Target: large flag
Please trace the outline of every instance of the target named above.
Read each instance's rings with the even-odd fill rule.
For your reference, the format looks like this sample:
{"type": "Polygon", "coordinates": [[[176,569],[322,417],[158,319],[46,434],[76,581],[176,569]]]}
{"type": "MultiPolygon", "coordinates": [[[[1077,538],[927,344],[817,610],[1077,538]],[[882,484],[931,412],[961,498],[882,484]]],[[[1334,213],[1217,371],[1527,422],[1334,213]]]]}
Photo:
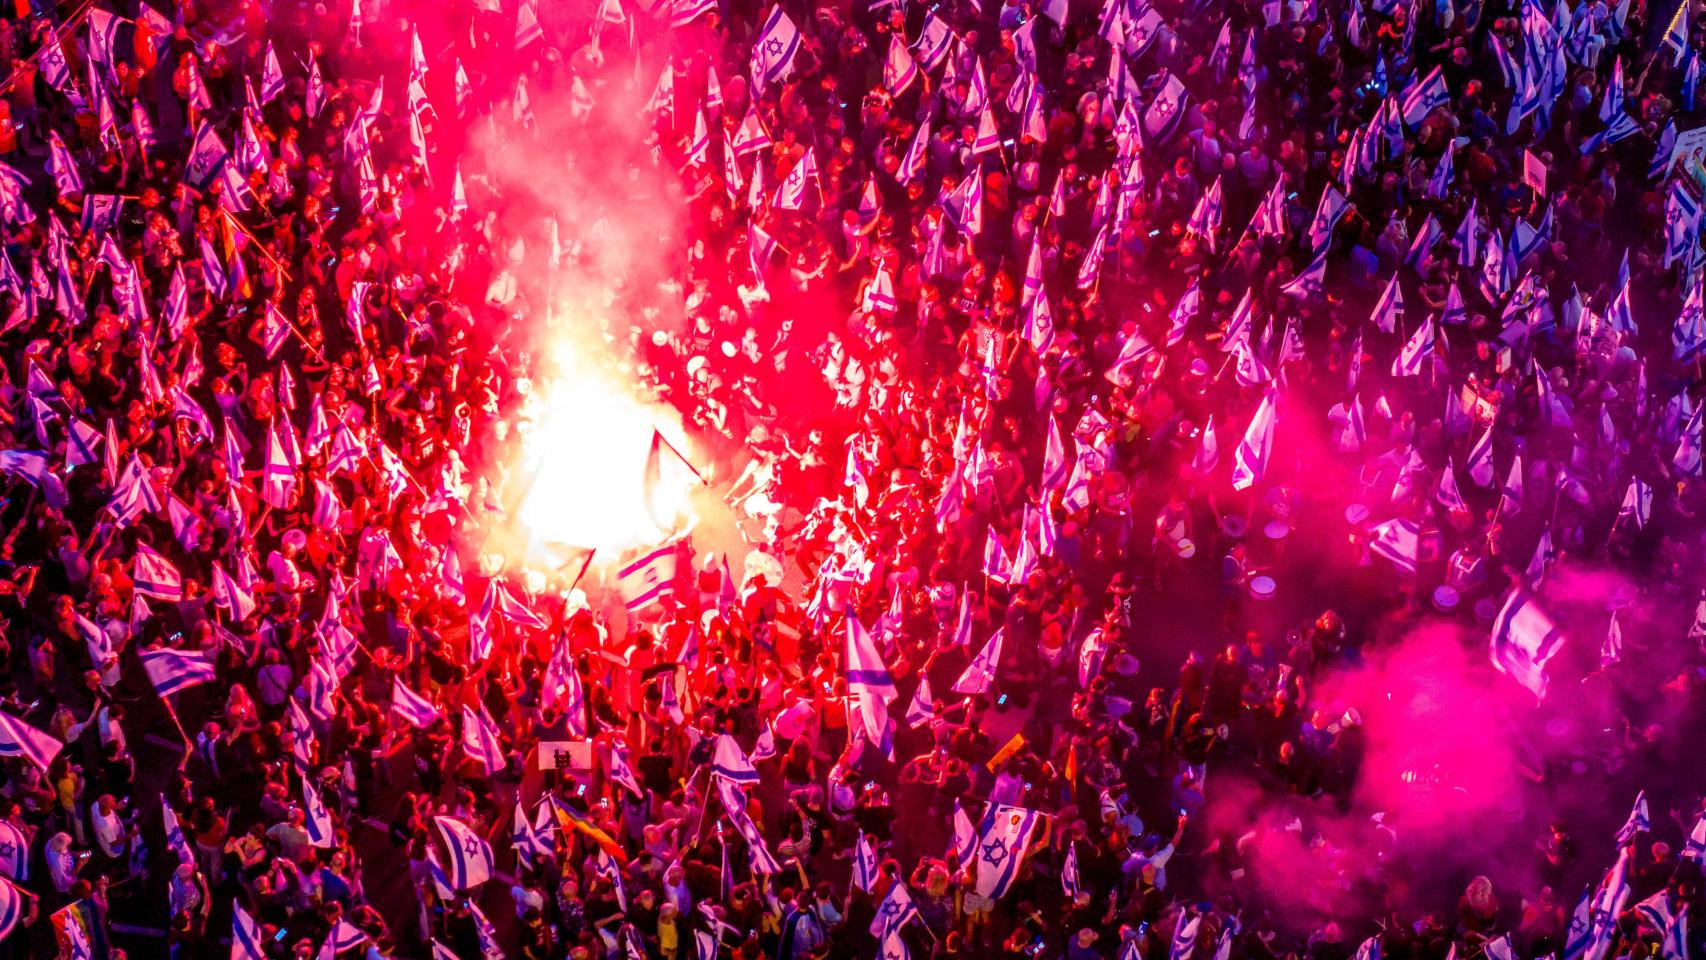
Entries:
{"type": "Polygon", "coordinates": [[[465,754],[483,765],[489,774],[494,774],[504,769],[507,763],[495,724],[490,719],[483,705],[477,711],[465,704],[463,708],[462,745],[465,754]]]}
{"type": "Polygon", "coordinates": [[[1406,125],[1413,127],[1417,124],[1436,108],[1450,103],[1450,94],[1440,67],[1436,66],[1427,76],[1415,82],[1405,93],[1403,99],[1403,117],[1406,125]]]}
{"type": "Polygon", "coordinates": [[[1270,392],[1263,400],[1252,418],[1245,435],[1235,450],[1235,463],[1233,473],[1233,487],[1238,490],[1248,489],[1261,479],[1267,469],[1272,451],[1276,420],[1275,393],[1270,392]]]}
{"type": "Polygon", "coordinates": [[[1177,131],[1191,97],[1182,83],[1171,72],[1166,72],[1162,87],[1145,111],[1142,123],[1144,132],[1151,143],[1160,144],[1169,139],[1177,131]]]}
{"type": "Polygon", "coordinates": [[[423,729],[430,726],[439,719],[442,714],[428,699],[416,693],[403,684],[400,678],[393,677],[393,697],[390,711],[414,727],[423,729]]]}
{"type": "Polygon", "coordinates": [[[338,954],[357,946],[367,939],[367,935],[360,929],[356,927],[347,920],[340,918],[335,926],[327,935],[318,954],[318,960],[333,960],[338,954]]]}
{"type": "MultiPolygon", "coordinates": [[[[136,548],[132,571],[132,579],[135,592],[153,598],[171,602],[182,600],[182,578],[176,568],[162,556],[144,544],[139,543],[136,548]]],[[[145,479],[143,486],[148,486],[145,479]]]]}
{"type": "Polygon", "coordinates": [[[898,880],[890,888],[884,899],[878,908],[869,928],[872,936],[882,938],[901,929],[908,923],[919,916],[919,912],[904,881],[898,880]]]}
{"type": "Polygon", "coordinates": [[[189,687],[216,679],[214,661],[206,654],[198,651],[192,652],[166,648],[142,652],[141,657],[144,668],[158,695],[164,698],[189,687]]]}
{"type": "Polygon", "coordinates": [[[239,904],[234,902],[231,960],[266,960],[267,956],[261,930],[255,920],[239,904]]]}
{"type": "Polygon", "coordinates": [[[1378,525],[1372,529],[1373,538],[1368,545],[1371,551],[1390,560],[1396,567],[1411,575],[1416,573],[1419,554],[1419,526],[1412,520],[1394,519],[1378,525]]]}
{"type": "Polygon", "coordinates": [[[617,589],[630,613],[638,613],[660,603],[663,597],[673,593],[677,572],[678,544],[673,540],[641,556],[619,570],[617,581],[617,589]]]}
{"type": "Polygon", "coordinates": [[[447,875],[453,890],[467,890],[483,884],[496,873],[495,862],[490,845],[462,821],[441,816],[434,820],[449,857],[447,875]]]}
{"type": "Polygon", "coordinates": [[[45,771],[65,745],[8,713],[0,713],[0,757],[23,757],[45,771]]]}
{"type": "Polygon", "coordinates": [[[1431,318],[1424,319],[1412,336],[1407,342],[1393,362],[1391,373],[1393,377],[1407,377],[1420,375],[1423,371],[1425,363],[1433,356],[1435,348],[1435,325],[1431,318]]]}
{"type": "Polygon", "coordinates": [[[913,57],[908,53],[903,37],[896,35],[891,38],[884,69],[883,84],[892,96],[898,97],[903,93],[918,79],[920,71],[913,57]]]}
{"type": "Polygon", "coordinates": [[[198,189],[206,189],[228,157],[228,150],[212,126],[204,122],[196,130],[185,172],[185,180],[198,189]]]}
{"type": "Polygon", "coordinates": [[[305,818],[304,826],[312,846],[326,848],[336,846],[336,839],[334,825],[329,811],[326,807],[320,794],[310,778],[303,776],[302,785],[305,818]]]}
{"type": "Polygon", "coordinates": [[[1546,665],[1562,646],[1565,635],[1527,590],[1519,584],[1513,586],[1494,623],[1491,638],[1491,660],[1496,669],[1520,683],[1539,698],[1543,698],[1547,690],[1546,665]]]}
{"type": "Polygon", "coordinates": [[[29,881],[30,846],[28,837],[16,826],[9,822],[0,821],[0,875],[19,881],[29,881]]]}
{"type": "Polygon", "coordinates": [[[998,628],[994,634],[979,653],[968,665],[952,688],[955,693],[970,695],[985,693],[993,686],[1000,659],[1005,628],[998,628]]]}
{"type": "Polygon", "coordinates": [[[771,12],[758,36],[754,41],[751,52],[751,72],[754,83],[761,91],[770,84],[784,78],[791,69],[793,60],[801,43],[797,28],[780,6],[776,6],[771,12]]]}
{"type": "Polygon", "coordinates": [[[740,784],[757,783],[760,778],[758,773],[742,749],[731,735],[724,733],[717,736],[712,763],[712,775],[740,784]]]}
{"type": "Polygon", "coordinates": [[[978,843],[976,873],[976,889],[981,896],[998,899],[1006,894],[1017,875],[1033,834],[1042,825],[1042,815],[1032,810],[995,803],[991,803],[982,826],[978,843]]]}
{"type": "Polygon", "coordinates": [[[849,692],[860,700],[871,741],[880,743],[881,731],[874,722],[877,714],[898,696],[894,680],[870,635],[856,616],[849,614],[846,619],[846,652],[844,664],[849,692]]]}
{"type": "Polygon", "coordinates": [[[536,861],[550,860],[555,848],[555,827],[551,822],[549,809],[542,807],[535,822],[530,822],[519,800],[514,808],[512,842],[519,859],[531,867],[536,861]]]}

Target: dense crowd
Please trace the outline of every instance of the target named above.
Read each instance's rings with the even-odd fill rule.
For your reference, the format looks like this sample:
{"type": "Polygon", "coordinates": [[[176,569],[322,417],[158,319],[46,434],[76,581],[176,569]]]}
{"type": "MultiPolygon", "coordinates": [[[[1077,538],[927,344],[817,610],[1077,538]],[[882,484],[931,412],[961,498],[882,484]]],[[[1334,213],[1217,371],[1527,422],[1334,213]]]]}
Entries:
{"type": "MultiPolygon", "coordinates": [[[[1704,956],[1702,778],[1689,761],[1706,705],[1700,357],[1705,348],[1698,26],[1688,4],[1380,0],[716,3],[209,4],[88,1],[0,14],[0,432],[0,798],[0,956],[112,957],[941,958],[1440,960],[1704,956]],[[712,524],[623,558],[529,573],[490,549],[507,528],[564,338],[680,418],[735,532],[708,549],[712,524]],[[1526,751],[1499,849],[1445,852],[1378,805],[1399,789],[1458,791],[1447,770],[1378,781],[1365,761],[1385,736],[1343,684],[1421,629],[1448,629],[1515,730],[1568,729],[1567,742],[1526,751]]],[[[1438,728],[1473,751],[1516,735],[1438,728]]]]}

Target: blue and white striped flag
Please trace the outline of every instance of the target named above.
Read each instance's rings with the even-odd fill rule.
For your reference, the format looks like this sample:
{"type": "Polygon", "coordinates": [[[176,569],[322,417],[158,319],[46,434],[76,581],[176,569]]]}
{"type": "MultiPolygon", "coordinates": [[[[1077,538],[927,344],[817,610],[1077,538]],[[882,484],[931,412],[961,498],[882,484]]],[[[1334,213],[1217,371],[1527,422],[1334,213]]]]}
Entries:
{"type": "Polygon", "coordinates": [[[867,893],[871,893],[877,879],[877,860],[868,835],[861,831],[855,845],[852,882],[857,888],[867,893]]]}
{"type": "Polygon", "coordinates": [[[490,719],[483,705],[477,711],[464,704],[461,742],[465,754],[483,765],[489,774],[496,774],[508,765],[495,725],[490,719]]]}
{"type": "Polygon", "coordinates": [[[462,821],[441,816],[434,819],[448,856],[446,873],[450,886],[456,890],[467,890],[483,884],[496,873],[495,862],[490,845],[462,821]]]}
{"type": "Polygon", "coordinates": [[[898,696],[893,678],[870,635],[856,616],[849,614],[846,619],[846,653],[844,662],[849,692],[885,705],[898,696]]]}
{"type": "Polygon", "coordinates": [[[553,815],[549,806],[541,806],[540,823],[530,822],[522,805],[518,802],[515,807],[513,817],[512,843],[519,859],[530,867],[539,862],[548,860],[553,856],[555,845],[553,815]]]}
{"type": "Polygon", "coordinates": [[[368,939],[365,933],[341,917],[323,942],[317,960],[333,960],[337,955],[358,945],[368,939]]]}
{"type": "Polygon", "coordinates": [[[904,881],[897,878],[878,908],[869,928],[871,935],[880,939],[900,930],[908,923],[919,916],[919,912],[904,881]]]}
{"type": "Polygon", "coordinates": [[[144,668],[158,695],[164,698],[189,687],[216,679],[215,665],[206,653],[163,648],[144,652],[141,656],[144,668]]]}
{"type": "Polygon", "coordinates": [[[1495,668],[1520,683],[1538,698],[1544,698],[1547,688],[1546,665],[1563,645],[1565,635],[1527,590],[1520,584],[1513,586],[1493,625],[1490,656],[1495,668]]]}
{"type": "MultiPolygon", "coordinates": [[[[170,602],[176,602],[182,599],[182,578],[176,568],[162,556],[144,544],[137,543],[131,574],[135,592],[145,596],[170,602]]],[[[147,480],[142,480],[142,487],[148,487],[147,480]]]]}
{"type": "Polygon", "coordinates": [[[1004,637],[1004,628],[998,628],[976,657],[970,662],[952,688],[953,692],[966,695],[973,695],[985,693],[993,686],[999,665],[1004,637]]]}
{"type": "Polygon", "coordinates": [[[391,712],[416,728],[421,729],[429,727],[443,715],[440,710],[427,698],[416,693],[403,684],[400,678],[393,677],[391,712]]]}
{"type": "Polygon", "coordinates": [[[1061,880],[1064,894],[1070,899],[1074,899],[1083,888],[1079,873],[1075,844],[1069,843],[1061,871],[1061,880]]]}
{"type": "Polygon", "coordinates": [[[1440,67],[1436,66],[1427,76],[1417,81],[1404,93],[1402,106],[1404,122],[1407,126],[1414,127],[1437,107],[1444,106],[1450,103],[1450,95],[1440,67]]]}
{"type": "Polygon", "coordinates": [[[1182,910],[1177,919],[1174,933],[1169,948],[1169,960],[1188,960],[1195,948],[1200,935],[1201,917],[1200,913],[1187,919],[1182,910]]]}
{"type": "Polygon", "coordinates": [[[29,840],[18,827],[7,821],[0,821],[0,875],[22,882],[27,882],[29,878],[29,840]]]}
{"type": "Polygon", "coordinates": [[[984,819],[978,843],[976,870],[976,890],[982,896],[997,900],[1005,895],[1016,878],[1034,833],[1042,825],[1042,815],[1033,810],[992,803],[984,819]]]}
{"type": "Polygon", "coordinates": [[[746,755],[732,736],[726,733],[718,735],[712,762],[712,771],[713,775],[739,784],[759,783],[760,776],[746,755]]]}
{"type": "Polygon", "coordinates": [[[754,83],[761,91],[770,84],[784,78],[790,70],[800,44],[798,29],[780,6],[775,6],[751,48],[751,72],[754,83]]]}
{"type": "Polygon", "coordinates": [[[956,804],[952,836],[948,855],[957,855],[961,869],[972,863],[977,853],[978,845],[978,834],[971,820],[962,806],[956,804]]]}
{"type": "Polygon", "coordinates": [[[261,929],[254,919],[238,903],[233,903],[233,922],[231,960],[266,960],[266,956],[261,929]]]}
{"type": "Polygon", "coordinates": [[[1372,531],[1373,537],[1369,543],[1369,549],[1374,553],[1386,558],[1407,574],[1414,575],[1417,569],[1419,553],[1419,527],[1413,520],[1393,519],[1374,527],[1372,531]]]}
{"type": "Polygon", "coordinates": [[[310,844],[316,847],[329,848],[336,845],[335,829],[332,818],[312,780],[304,775],[302,785],[305,818],[304,827],[309,837],[310,844]]]}
{"type": "Polygon", "coordinates": [[[1421,324],[1394,360],[1390,374],[1395,377],[1409,377],[1421,374],[1427,361],[1433,356],[1435,347],[1435,323],[1430,319],[1424,319],[1421,324]]]}
{"type": "Polygon", "coordinates": [[[1693,860],[1698,863],[1706,860],[1706,814],[1698,817],[1685,842],[1680,855],[1685,859],[1693,860]]]}
{"type": "Polygon", "coordinates": [[[1277,415],[1276,408],[1276,394],[1270,391],[1264,398],[1252,418],[1243,437],[1235,450],[1235,460],[1232,479],[1234,490],[1245,490],[1258,483],[1266,471],[1272,452],[1277,415]]]}
{"type": "Polygon", "coordinates": [[[1644,789],[1637,795],[1625,824],[1617,831],[1616,840],[1620,847],[1633,844],[1639,834],[1652,831],[1644,789]]]}
{"type": "Polygon", "coordinates": [[[1396,333],[1399,324],[1404,316],[1404,300],[1398,278],[1395,273],[1388,283],[1374,309],[1371,320],[1382,331],[1389,334],[1396,333]]]}
{"type": "Polygon", "coordinates": [[[633,561],[618,571],[617,588],[629,613],[638,613],[659,604],[664,596],[672,594],[677,573],[677,541],[670,541],[633,561]]]}

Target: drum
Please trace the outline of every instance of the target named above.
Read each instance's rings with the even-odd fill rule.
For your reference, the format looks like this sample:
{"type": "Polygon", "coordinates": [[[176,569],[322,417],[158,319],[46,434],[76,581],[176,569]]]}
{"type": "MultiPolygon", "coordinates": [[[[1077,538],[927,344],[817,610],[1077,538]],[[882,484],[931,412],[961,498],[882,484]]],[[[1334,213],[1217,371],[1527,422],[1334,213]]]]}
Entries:
{"type": "Polygon", "coordinates": [[[1361,504],[1350,504],[1345,508],[1344,515],[1346,522],[1354,526],[1361,526],[1370,516],[1369,508],[1361,504]]]}
{"type": "Polygon", "coordinates": [[[1287,537],[1292,529],[1286,521],[1280,519],[1276,519],[1267,523],[1264,528],[1264,535],[1271,540],[1281,540],[1287,537]]]}
{"type": "Polygon", "coordinates": [[[1246,519],[1240,515],[1227,515],[1221,519],[1222,532],[1230,540],[1240,540],[1246,535],[1248,527],[1246,519]]]}
{"type": "Polygon", "coordinates": [[[1473,608],[1476,619],[1483,623],[1491,623],[1497,615],[1497,605],[1492,598],[1483,598],[1477,601],[1473,608]]]}
{"type": "Polygon", "coordinates": [[[1251,578],[1248,583],[1248,588],[1251,595],[1257,599],[1268,599],[1273,596],[1277,588],[1277,583],[1273,578],[1265,575],[1258,575],[1251,578]]]}
{"type": "Polygon", "coordinates": [[[1439,612],[1449,614],[1455,611],[1460,600],[1458,591],[1450,585],[1440,585],[1433,591],[1433,604],[1439,612]]]}
{"type": "Polygon", "coordinates": [[[1196,551],[1196,546],[1190,538],[1180,538],[1175,545],[1175,551],[1177,556],[1182,559],[1189,559],[1193,557],[1196,551]]]}

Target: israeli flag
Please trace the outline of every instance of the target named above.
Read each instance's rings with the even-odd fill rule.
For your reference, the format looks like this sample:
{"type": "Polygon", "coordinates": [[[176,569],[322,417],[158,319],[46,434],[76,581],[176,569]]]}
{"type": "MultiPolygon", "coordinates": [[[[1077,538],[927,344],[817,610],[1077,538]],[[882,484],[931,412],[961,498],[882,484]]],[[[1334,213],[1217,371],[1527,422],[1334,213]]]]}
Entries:
{"type": "Polygon", "coordinates": [[[432,702],[404,685],[400,678],[393,677],[393,697],[391,707],[392,713],[418,729],[423,729],[430,726],[440,718],[442,714],[432,702]]]}
{"type": "MultiPolygon", "coordinates": [[[[1000,659],[1004,635],[1004,628],[998,628],[994,634],[979,653],[968,665],[953,687],[953,692],[966,695],[973,695],[985,693],[993,686],[1000,659]]],[[[992,535],[991,542],[996,542],[992,535]]]]}
{"type": "Polygon", "coordinates": [[[861,831],[856,844],[852,883],[863,891],[870,894],[877,878],[877,859],[868,836],[861,831]]]}
{"type": "Polygon", "coordinates": [[[800,40],[797,28],[781,7],[777,6],[772,11],[758,37],[753,44],[751,54],[751,70],[754,82],[760,90],[786,76],[791,69],[793,60],[799,48],[800,40]]]}
{"type": "Polygon", "coordinates": [[[1264,398],[1251,420],[1243,437],[1235,450],[1235,461],[1233,473],[1233,485],[1235,490],[1245,490],[1254,485],[1265,474],[1272,450],[1276,421],[1276,394],[1270,391],[1264,398]]]}
{"type": "Polygon", "coordinates": [[[496,873],[493,853],[489,844],[462,821],[442,816],[434,820],[449,858],[446,873],[451,887],[456,890],[467,890],[483,884],[496,873]]]}
{"type": "Polygon", "coordinates": [[[215,665],[206,653],[164,649],[143,652],[141,656],[145,670],[158,695],[164,698],[192,686],[216,679],[215,665]]]}
{"type": "Polygon", "coordinates": [[[872,937],[884,938],[901,929],[919,915],[917,907],[904,881],[898,879],[891,887],[888,893],[878,908],[869,928],[872,937]]]}
{"type": "Polygon", "coordinates": [[[1383,333],[1394,334],[1404,315],[1404,302],[1401,288],[1396,273],[1388,283],[1374,309],[1371,320],[1383,333]]]}
{"type": "Polygon", "coordinates": [[[234,904],[231,960],[267,960],[260,928],[254,919],[238,904],[234,904]]]}
{"type": "Polygon", "coordinates": [[[998,900],[1007,893],[1016,877],[1032,836],[1041,824],[1042,816],[1033,810],[992,803],[985,817],[980,833],[976,858],[976,890],[982,896],[998,900]]]}
{"type": "Polygon", "coordinates": [[[1547,687],[1545,667],[1562,646],[1566,636],[1527,590],[1519,584],[1513,587],[1498,615],[1493,626],[1490,655],[1495,668],[1520,683],[1538,698],[1544,698],[1547,687]]]}
{"type": "Polygon", "coordinates": [[[316,847],[329,848],[337,845],[332,818],[320,794],[310,779],[304,776],[302,784],[305,817],[304,828],[308,834],[311,845],[316,847]]]}
{"type": "Polygon", "coordinates": [[[1435,345],[1435,324],[1430,320],[1424,320],[1394,360],[1391,370],[1392,377],[1407,377],[1420,375],[1424,364],[1433,354],[1435,345]]]}
{"type": "Polygon", "coordinates": [[[551,812],[548,806],[541,808],[543,826],[537,825],[529,820],[519,801],[515,807],[512,822],[512,843],[519,859],[530,866],[540,861],[549,860],[554,853],[555,841],[549,820],[551,812]]]}
{"type": "Polygon", "coordinates": [[[757,783],[760,777],[748,758],[731,735],[721,733],[717,738],[712,765],[712,771],[714,775],[739,784],[757,783]]]}
{"type": "Polygon", "coordinates": [[[1620,847],[1625,847],[1634,843],[1638,834],[1651,831],[1647,801],[1643,789],[1637,795],[1625,824],[1617,831],[1616,840],[1620,847]]]}

